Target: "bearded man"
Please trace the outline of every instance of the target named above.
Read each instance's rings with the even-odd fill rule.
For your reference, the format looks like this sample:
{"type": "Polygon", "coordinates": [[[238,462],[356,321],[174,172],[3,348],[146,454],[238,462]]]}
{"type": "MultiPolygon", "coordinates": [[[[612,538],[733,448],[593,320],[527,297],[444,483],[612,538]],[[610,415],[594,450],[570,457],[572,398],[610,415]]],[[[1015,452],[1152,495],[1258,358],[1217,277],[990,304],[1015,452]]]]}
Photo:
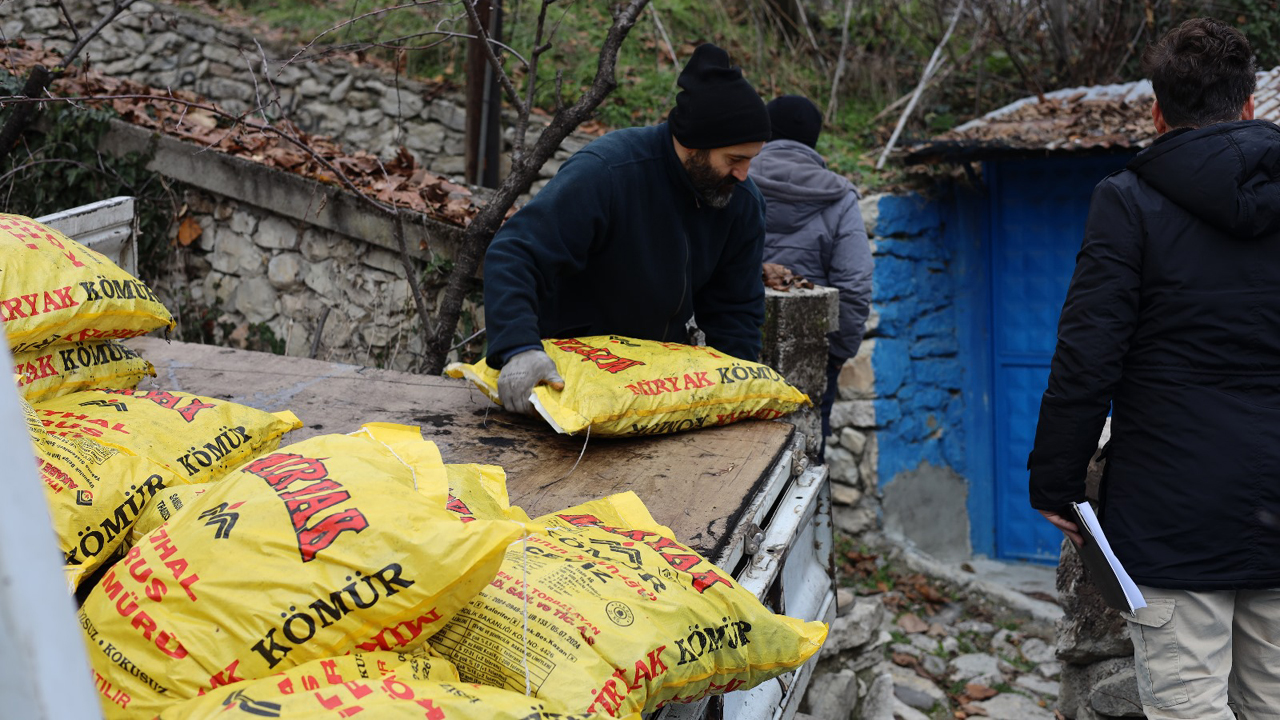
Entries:
{"type": "Polygon", "coordinates": [[[610,132],[566,160],[552,180],[498,231],[485,256],[484,287],[489,366],[501,369],[498,386],[504,408],[531,414],[530,391],[541,382],[562,382],[539,339],[611,334],[660,341],[688,343],[687,324],[694,314],[709,346],[735,357],[755,361],[760,353],[765,297],[761,274],[765,230],[764,201],[747,173],[750,163],[770,137],[770,119],[764,103],[723,49],[707,44],[698,47],[679,77],[676,104],[665,124],[610,132]]]}

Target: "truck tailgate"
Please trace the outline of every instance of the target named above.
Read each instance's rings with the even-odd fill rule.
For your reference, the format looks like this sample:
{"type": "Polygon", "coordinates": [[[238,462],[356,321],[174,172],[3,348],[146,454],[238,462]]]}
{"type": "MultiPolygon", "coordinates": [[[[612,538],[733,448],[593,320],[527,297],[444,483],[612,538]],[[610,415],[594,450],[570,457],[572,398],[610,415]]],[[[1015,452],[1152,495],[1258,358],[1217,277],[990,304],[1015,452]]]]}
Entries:
{"type": "Polygon", "coordinates": [[[190,392],[228,400],[269,411],[292,410],[306,425],[285,437],[285,445],[319,434],[352,432],[363,422],[386,421],[420,426],[424,437],[437,443],[446,462],[495,464],[505,468],[511,501],[535,517],[602,496],[632,490],[644,501],[656,520],[672,528],[679,539],[708,557],[731,565],[742,556],[730,548],[743,540],[733,530],[765,507],[788,480],[792,426],[779,422],[746,422],[689,433],[632,439],[590,438],[570,437],[556,434],[541,420],[506,413],[465,381],[146,337],[127,341],[156,367],[158,377],[144,381],[139,387],[190,392]]]}

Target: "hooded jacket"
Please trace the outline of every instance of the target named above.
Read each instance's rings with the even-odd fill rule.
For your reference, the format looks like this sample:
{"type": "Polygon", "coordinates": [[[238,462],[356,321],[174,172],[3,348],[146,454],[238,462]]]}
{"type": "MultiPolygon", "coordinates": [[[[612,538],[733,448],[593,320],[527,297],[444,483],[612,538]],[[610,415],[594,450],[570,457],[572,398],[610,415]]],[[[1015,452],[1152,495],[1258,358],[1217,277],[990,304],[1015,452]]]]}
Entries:
{"type": "Polygon", "coordinates": [[[837,288],[840,295],[839,330],[829,333],[830,354],[845,359],[855,356],[862,340],[869,311],[872,283],[872,260],[865,226],[859,210],[857,191],[847,179],[826,169],[825,161],[814,149],[794,140],[779,139],[769,142],[752,162],[749,173],[766,201],[766,217],[764,262],[784,265],[818,285],[837,288]]]}
{"type": "Polygon", "coordinates": [[[764,231],[763,199],[749,178],[736,187],[727,208],[713,209],[700,198],[674,148],[667,124],[657,126],[617,130],[597,139],[569,158],[545,187],[497,232],[485,256],[484,286],[489,364],[498,368],[517,350],[540,346],[540,338],[612,334],[661,341],[688,343],[687,323],[694,313],[709,345],[735,357],[754,361],[759,357],[764,311],[764,292],[761,271],[764,231]]]}
{"type": "Polygon", "coordinates": [[[1061,513],[1070,501],[1083,501],[1085,470],[1110,407],[1112,434],[1100,496],[1102,526],[1115,553],[1137,583],[1155,587],[1202,590],[1280,587],[1280,128],[1267,121],[1240,121],[1168,132],[1095,188],[1081,251],[1060,319],[1058,338],[1029,464],[1031,506],[1061,513]]]}

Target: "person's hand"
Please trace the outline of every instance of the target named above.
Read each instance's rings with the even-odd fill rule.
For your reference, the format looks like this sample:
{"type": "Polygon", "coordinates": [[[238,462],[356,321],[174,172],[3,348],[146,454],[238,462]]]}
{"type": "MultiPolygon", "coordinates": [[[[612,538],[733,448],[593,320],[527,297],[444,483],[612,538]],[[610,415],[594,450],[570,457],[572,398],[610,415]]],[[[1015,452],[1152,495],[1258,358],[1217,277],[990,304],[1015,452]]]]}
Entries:
{"type": "Polygon", "coordinates": [[[534,387],[545,382],[555,389],[560,390],[564,389],[564,380],[559,376],[555,364],[542,349],[532,349],[520,353],[507,360],[500,372],[498,380],[498,388],[500,401],[505,408],[514,412],[530,415],[536,413],[529,399],[534,387]]]}
{"type": "Polygon", "coordinates": [[[1083,538],[1076,524],[1067,520],[1059,514],[1043,510],[1038,510],[1048,521],[1061,530],[1069,537],[1076,547],[1081,547],[1083,543],[1083,538]]]}

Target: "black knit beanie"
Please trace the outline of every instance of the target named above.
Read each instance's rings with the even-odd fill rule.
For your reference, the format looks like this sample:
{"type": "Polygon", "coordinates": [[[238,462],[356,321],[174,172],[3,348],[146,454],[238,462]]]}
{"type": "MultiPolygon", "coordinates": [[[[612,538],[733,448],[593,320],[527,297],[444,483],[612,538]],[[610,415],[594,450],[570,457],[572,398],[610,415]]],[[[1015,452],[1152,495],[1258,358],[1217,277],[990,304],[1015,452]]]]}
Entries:
{"type": "Polygon", "coordinates": [[[696,149],[720,148],[751,142],[764,142],[771,138],[769,118],[764,103],[736,66],[732,66],[727,52],[711,44],[703,44],[698,47],[678,78],[678,86],[682,89],[668,118],[672,134],[685,148],[696,149]]]}
{"type": "Polygon", "coordinates": [[[805,97],[797,95],[783,95],[768,103],[767,108],[771,124],[773,140],[784,139],[796,141],[815,149],[821,129],[822,121],[821,113],[814,103],[805,97]]]}

